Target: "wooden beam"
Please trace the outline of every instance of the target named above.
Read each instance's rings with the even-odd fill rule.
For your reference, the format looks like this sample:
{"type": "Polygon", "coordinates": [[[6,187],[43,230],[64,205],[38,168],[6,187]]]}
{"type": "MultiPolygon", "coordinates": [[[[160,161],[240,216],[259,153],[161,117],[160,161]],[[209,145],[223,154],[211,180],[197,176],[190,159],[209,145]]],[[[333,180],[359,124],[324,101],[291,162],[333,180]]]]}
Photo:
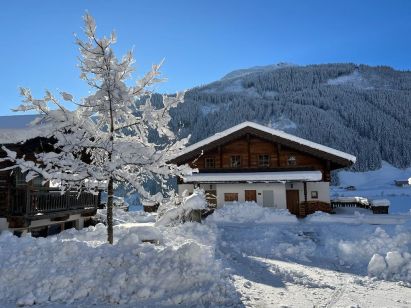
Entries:
{"type": "Polygon", "coordinates": [[[280,167],[281,165],[280,154],[281,156],[281,144],[277,143],[277,166],[280,167]]]}
{"type": "Polygon", "coordinates": [[[218,146],[219,162],[219,167],[222,168],[223,168],[223,158],[221,146],[222,145],[218,146]]]}
{"type": "Polygon", "coordinates": [[[307,202],[307,182],[303,182],[304,186],[304,201],[307,202]]]}
{"type": "Polygon", "coordinates": [[[246,138],[247,136],[247,144],[248,160],[247,165],[249,169],[251,166],[251,158],[250,143],[250,134],[247,133],[246,138]]]}

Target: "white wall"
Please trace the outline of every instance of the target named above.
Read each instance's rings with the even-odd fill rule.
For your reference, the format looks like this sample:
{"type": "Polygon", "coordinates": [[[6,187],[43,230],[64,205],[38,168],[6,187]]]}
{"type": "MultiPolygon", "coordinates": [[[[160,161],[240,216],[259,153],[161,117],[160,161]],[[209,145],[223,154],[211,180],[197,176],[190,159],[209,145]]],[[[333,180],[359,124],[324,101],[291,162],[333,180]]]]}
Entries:
{"type": "Polygon", "coordinates": [[[286,208],[285,184],[281,183],[236,183],[234,184],[217,184],[217,206],[220,207],[224,204],[224,193],[238,193],[238,202],[245,202],[245,190],[256,190],[257,196],[257,203],[263,207],[263,190],[269,190],[273,191],[274,195],[274,202],[273,207],[278,208],[286,208]]]}
{"type": "MultiPolygon", "coordinates": [[[[330,201],[329,186],[329,182],[307,182],[307,201],[320,201],[329,203],[330,201]],[[318,198],[316,199],[311,198],[311,191],[317,191],[318,193],[318,198]]],[[[299,190],[299,194],[300,202],[304,201],[304,187],[302,182],[298,182],[296,183],[288,183],[286,184],[286,188],[287,190],[292,189],[297,189],[299,190]]]]}
{"type": "MultiPolygon", "coordinates": [[[[238,193],[238,202],[245,202],[245,190],[256,190],[257,196],[257,203],[263,207],[263,190],[271,190],[274,194],[274,208],[286,208],[286,189],[292,189],[299,190],[299,194],[300,202],[304,201],[304,187],[302,182],[295,182],[293,183],[244,183],[222,184],[199,184],[200,188],[207,190],[217,190],[217,207],[220,207],[224,205],[224,193],[238,193]]],[[[330,202],[329,186],[329,182],[307,182],[307,201],[315,201],[330,202]],[[316,199],[311,198],[311,191],[318,191],[318,198],[316,199]]],[[[185,189],[189,192],[193,192],[194,184],[178,184],[178,192],[181,196],[185,189]]]]}

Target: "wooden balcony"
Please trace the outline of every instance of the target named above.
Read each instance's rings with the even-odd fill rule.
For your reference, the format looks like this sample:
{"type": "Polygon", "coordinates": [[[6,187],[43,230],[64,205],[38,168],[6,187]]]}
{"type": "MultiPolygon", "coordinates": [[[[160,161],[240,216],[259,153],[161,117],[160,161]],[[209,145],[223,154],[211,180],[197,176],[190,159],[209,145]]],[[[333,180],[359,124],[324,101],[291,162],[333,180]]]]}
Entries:
{"type": "Polygon", "coordinates": [[[32,220],[47,219],[58,221],[63,221],[73,214],[80,214],[83,216],[90,216],[94,215],[100,202],[100,194],[94,194],[86,192],[79,193],[74,191],[70,191],[62,194],[60,190],[55,188],[49,188],[29,189],[26,187],[22,188],[15,188],[11,190],[10,206],[8,213],[8,220],[12,227],[20,227],[26,225],[32,220]]]}

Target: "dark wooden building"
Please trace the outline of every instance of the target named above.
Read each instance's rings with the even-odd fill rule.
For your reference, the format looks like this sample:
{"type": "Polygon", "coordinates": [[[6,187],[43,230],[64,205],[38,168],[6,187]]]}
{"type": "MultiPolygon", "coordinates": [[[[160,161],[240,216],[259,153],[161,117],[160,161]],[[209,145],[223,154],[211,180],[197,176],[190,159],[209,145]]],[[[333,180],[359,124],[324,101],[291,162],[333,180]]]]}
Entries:
{"type": "Polygon", "coordinates": [[[210,196],[209,201],[218,207],[228,202],[239,201],[253,201],[263,206],[279,208],[287,208],[290,212],[299,216],[304,216],[317,210],[331,211],[329,191],[330,171],[350,166],[354,163],[356,158],[349,154],[276,130],[251,122],[245,122],[201,141],[186,148],[182,154],[172,160],[178,165],[187,164],[199,170],[192,175],[179,179],[179,193],[185,190],[192,191],[195,185],[203,188],[210,196]]]}
{"type": "MultiPolygon", "coordinates": [[[[57,232],[62,229],[70,227],[82,228],[95,214],[100,201],[100,193],[79,193],[74,191],[70,191],[62,194],[59,187],[51,187],[49,183],[43,183],[43,179],[39,177],[27,182],[25,180],[25,176],[20,171],[20,169],[12,169],[14,170],[0,171],[0,230],[9,230],[19,232],[31,232],[43,235],[46,235],[51,232],[57,232]]],[[[20,156],[25,155],[27,159],[35,160],[34,153],[47,150],[47,147],[51,147],[49,139],[41,137],[35,137],[37,132],[33,131],[27,134],[31,138],[23,142],[16,142],[24,135],[20,127],[11,129],[5,129],[0,126],[0,158],[6,157],[6,153],[1,149],[2,145],[15,152],[20,156]]],[[[11,165],[7,162],[0,162],[0,170],[11,165]]],[[[9,117],[0,117],[1,120],[9,117]]]]}

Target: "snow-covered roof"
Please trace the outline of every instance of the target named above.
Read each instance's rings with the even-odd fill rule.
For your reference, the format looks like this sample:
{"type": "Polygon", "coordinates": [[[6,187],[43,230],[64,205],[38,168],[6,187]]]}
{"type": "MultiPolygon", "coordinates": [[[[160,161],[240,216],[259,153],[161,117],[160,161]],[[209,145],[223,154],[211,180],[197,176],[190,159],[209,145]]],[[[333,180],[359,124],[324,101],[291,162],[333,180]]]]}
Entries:
{"type": "Polygon", "coordinates": [[[321,181],[322,177],[321,171],[284,171],[282,172],[263,172],[219,173],[193,173],[192,175],[184,176],[183,179],[184,182],[221,183],[226,182],[270,182],[293,181],[321,181]]]}
{"type": "Polygon", "coordinates": [[[15,115],[13,116],[0,116],[0,144],[9,144],[16,143],[37,137],[42,136],[46,136],[49,131],[45,125],[40,125],[32,126],[31,124],[39,115],[15,115]]]}
{"type": "Polygon", "coordinates": [[[189,153],[199,149],[211,143],[236,132],[242,129],[249,127],[269,134],[276,137],[288,140],[297,144],[305,146],[312,149],[327,153],[332,155],[354,163],[356,162],[356,157],[350,154],[325,146],[302,138],[292,135],[280,130],[278,130],[249,121],[246,121],[214,135],[200,141],[187,147],[181,152],[179,156],[182,156],[189,153]]]}

